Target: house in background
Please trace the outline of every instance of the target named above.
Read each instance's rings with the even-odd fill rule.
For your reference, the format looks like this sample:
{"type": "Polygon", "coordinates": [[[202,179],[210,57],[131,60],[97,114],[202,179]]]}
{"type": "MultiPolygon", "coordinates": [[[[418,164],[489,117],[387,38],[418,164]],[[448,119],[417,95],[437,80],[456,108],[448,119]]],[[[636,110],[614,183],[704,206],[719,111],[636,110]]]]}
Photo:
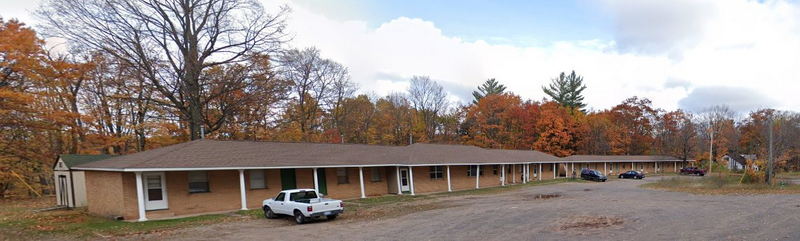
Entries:
{"type": "Polygon", "coordinates": [[[73,170],[72,167],[113,157],[112,155],[89,155],[63,154],[58,156],[58,158],[53,166],[57,206],[80,207],[87,205],[85,178],[84,171],[80,170],[73,170]]]}
{"type": "MultiPolygon", "coordinates": [[[[727,162],[727,168],[730,170],[737,171],[744,170],[746,166],[748,161],[753,162],[756,160],[757,156],[754,154],[742,154],[731,152],[723,156],[723,161],[727,162]]],[[[751,167],[758,171],[758,166],[753,163],[751,167]]]]}

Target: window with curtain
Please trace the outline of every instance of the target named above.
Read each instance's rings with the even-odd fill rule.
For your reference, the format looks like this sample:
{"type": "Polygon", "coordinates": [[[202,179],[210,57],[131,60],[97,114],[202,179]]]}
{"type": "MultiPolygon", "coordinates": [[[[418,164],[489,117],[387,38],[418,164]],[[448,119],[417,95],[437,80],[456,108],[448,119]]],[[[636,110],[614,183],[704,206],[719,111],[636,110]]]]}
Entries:
{"type": "Polygon", "coordinates": [[[188,186],[189,193],[197,193],[210,192],[207,171],[192,171],[188,173],[188,178],[189,188],[188,186]]]}
{"type": "Polygon", "coordinates": [[[250,170],[249,173],[250,189],[263,189],[267,188],[266,180],[265,175],[266,170],[250,170]]]}

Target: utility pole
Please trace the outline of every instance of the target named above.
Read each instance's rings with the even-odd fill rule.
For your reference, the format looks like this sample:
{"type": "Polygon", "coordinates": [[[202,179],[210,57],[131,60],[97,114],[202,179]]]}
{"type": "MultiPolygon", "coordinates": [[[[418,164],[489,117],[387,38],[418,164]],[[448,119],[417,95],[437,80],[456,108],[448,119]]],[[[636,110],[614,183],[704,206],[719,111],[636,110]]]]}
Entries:
{"type": "Polygon", "coordinates": [[[710,175],[712,170],[713,160],[713,147],[714,133],[713,122],[709,121],[710,127],[710,132],[711,130],[710,137],[710,143],[709,160],[708,171],[707,175],[711,176],[710,175]]]}
{"type": "Polygon", "coordinates": [[[768,151],[768,168],[766,178],[767,185],[772,183],[773,175],[773,167],[774,163],[773,150],[773,121],[774,123],[772,116],[770,115],[768,127],[769,140],[768,151]]]}

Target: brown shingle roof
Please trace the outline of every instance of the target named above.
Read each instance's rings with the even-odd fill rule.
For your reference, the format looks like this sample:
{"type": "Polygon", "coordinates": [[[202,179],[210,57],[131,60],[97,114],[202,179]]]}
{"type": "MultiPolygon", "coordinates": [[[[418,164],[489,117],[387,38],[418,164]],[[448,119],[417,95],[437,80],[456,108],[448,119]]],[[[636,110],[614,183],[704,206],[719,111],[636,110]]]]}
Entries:
{"type": "Polygon", "coordinates": [[[561,158],[566,161],[589,162],[614,161],[683,161],[677,158],[669,156],[655,155],[575,155],[567,157],[561,158]]]}
{"type": "MultiPolygon", "coordinates": [[[[181,169],[196,168],[219,169],[277,167],[315,167],[381,165],[424,165],[481,163],[486,164],[535,162],[553,162],[569,160],[560,158],[538,151],[486,149],[472,146],[460,145],[426,144],[420,143],[407,146],[391,146],[351,144],[302,143],[204,140],[193,141],[89,163],[77,166],[78,169],[138,170],[155,169],[181,169]]],[[[666,159],[646,159],[650,160],[668,160],[666,159]]],[[[606,158],[610,156],[598,156],[606,158]]]]}

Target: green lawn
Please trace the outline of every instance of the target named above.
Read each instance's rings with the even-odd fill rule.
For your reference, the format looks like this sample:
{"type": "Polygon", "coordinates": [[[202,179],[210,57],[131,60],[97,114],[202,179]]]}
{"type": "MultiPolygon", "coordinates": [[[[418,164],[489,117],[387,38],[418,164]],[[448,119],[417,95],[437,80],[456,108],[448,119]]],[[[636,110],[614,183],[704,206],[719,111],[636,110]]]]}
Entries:
{"type": "Polygon", "coordinates": [[[84,209],[62,210],[35,212],[34,210],[51,206],[54,202],[53,198],[48,198],[21,200],[0,200],[0,241],[9,237],[28,237],[32,239],[50,236],[58,236],[65,235],[78,238],[99,237],[108,237],[120,235],[155,232],[206,224],[237,220],[242,218],[226,214],[206,215],[168,220],[157,220],[145,222],[132,222],[116,221],[105,218],[88,215],[84,209]]]}

